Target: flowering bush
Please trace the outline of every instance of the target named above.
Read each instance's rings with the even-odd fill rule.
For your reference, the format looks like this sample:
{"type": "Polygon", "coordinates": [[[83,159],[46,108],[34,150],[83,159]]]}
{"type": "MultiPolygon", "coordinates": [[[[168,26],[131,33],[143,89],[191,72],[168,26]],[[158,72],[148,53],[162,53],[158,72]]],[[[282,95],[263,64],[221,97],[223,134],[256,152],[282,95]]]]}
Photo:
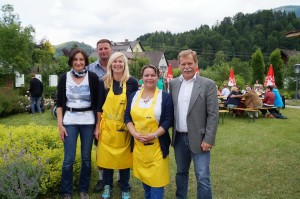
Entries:
{"type": "MultiPolygon", "coordinates": [[[[19,95],[17,91],[16,91],[11,88],[0,88],[0,97],[1,95],[0,102],[0,115],[4,115],[18,113],[22,113],[29,112],[30,110],[30,97],[26,95],[23,96],[19,95]]],[[[43,98],[43,108],[44,110],[49,109],[53,106],[54,102],[54,100],[50,98],[43,98]]]]}
{"type": "Polygon", "coordinates": [[[0,156],[3,157],[3,161],[0,167],[0,195],[2,198],[29,199],[34,198],[38,195],[40,188],[39,183],[39,179],[42,179],[43,171],[43,165],[41,159],[37,159],[33,156],[25,149],[15,150],[15,148],[8,148],[7,145],[0,151],[0,156]]]}
{"type": "MultiPolygon", "coordinates": [[[[39,194],[44,194],[58,191],[61,177],[61,171],[63,159],[63,145],[59,137],[56,126],[39,126],[31,124],[24,126],[16,126],[16,127],[0,125],[0,150],[2,154],[0,154],[0,163],[1,167],[0,178],[5,180],[7,176],[6,173],[10,173],[12,180],[18,179],[18,182],[27,176],[27,182],[38,182],[39,186],[38,190],[39,194]],[[21,172],[21,177],[18,172],[13,172],[13,168],[21,172]],[[9,155],[4,156],[4,152],[9,155]],[[30,172],[27,175],[26,172],[30,172]],[[18,155],[13,155],[17,153],[18,155]],[[7,161],[9,157],[9,161],[7,161]]],[[[80,166],[80,149],[78,149],[74,166],[75,185],[78,181],[80,166]]],[[[12,190],[16,197],[3,197],[1,194],[5,194],[0,190],[0,198],[17,198],[18,192],[12,190]]],[[[18,189],[25,188],[23,184],[13,184],[13,186],[19,186],[18,189]]],[[[27,190],[32,190],[36,184],[32,183],[27,190]]],[[[80,147],[79,142],[76,146],[80,147]]],[[[12,183],[11,181],[6,183],[12,183]]],[[[25,192],[29,193],[30,191],[25,192]]]]}

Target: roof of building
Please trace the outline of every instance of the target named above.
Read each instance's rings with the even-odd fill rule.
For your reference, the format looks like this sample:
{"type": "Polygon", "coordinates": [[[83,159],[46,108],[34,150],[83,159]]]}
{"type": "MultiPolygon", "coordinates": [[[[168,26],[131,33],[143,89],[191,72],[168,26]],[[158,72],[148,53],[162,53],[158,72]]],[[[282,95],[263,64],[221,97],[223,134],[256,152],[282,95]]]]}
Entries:
{"type": "Polygon", "coordinates": [[[149,58],[150,64],[154,65],[158,67],[159,65],[160,59],[161,61],[162,56],[164,56],[164,52],[160,51],[152,51],[150,52],[139,52],[133,53],[134,56],[141,57],[145,57],[149,58]]]}
{"type": "Polygon", "coordinates": [[[286,56],[291,57],[289,56],[300,55],[300,51],[290,50],[284,49],[280,49],[281,53],[285,55],[286,56]]]}
{"type": "Polygon", "coordinates": [[[300,37],[300,30],[296,30],[298,31],[293,31],[289,32],[285,35],[287,38],[292,37],[300,37]]]}
{"type": "Polygon", "coordinates": [[[172,68],[178,68],[179,66],[178,60],[168,60],[168,64],[172,66],[172,68]]]}

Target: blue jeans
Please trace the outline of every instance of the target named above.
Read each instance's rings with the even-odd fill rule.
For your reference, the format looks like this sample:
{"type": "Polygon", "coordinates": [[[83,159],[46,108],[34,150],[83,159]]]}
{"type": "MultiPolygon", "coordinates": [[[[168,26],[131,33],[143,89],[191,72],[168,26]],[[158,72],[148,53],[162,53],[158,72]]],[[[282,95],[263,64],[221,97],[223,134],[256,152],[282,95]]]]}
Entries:
{"type": "Polygon", "coordinates": [[[30,99],[30,103],[31,113],[34,114],[35,112],[35,103],[36,105],[37,110],[40,114],[41,113],[41,109],[40,107],[42,96],[40,97],[32,97],[31,95],[30,99]]]}
{"type": "MultiPolygon", "coordinates": [[[[210,181],[210,172],[209,168],[210,160],[210,152],[197,153],[193,153],[190,149],[189,144],[188,134],[184,133],[176,133],[176,137],[174,145],[175,158],[177,166],[176,181],[177,190],[176,191],[176,195],[177,199],[186,199],[187,197],[188,186],[189,172],[191,160],[193,160],[194,166],[194,170],[197,181],[197,199],[212,199],[212,193],[210,181]]],[[[200,142],[199,145],[200,148],[200,142]]]]}
{"type": "Polygon", "coordinates": [[[65,128],[68,134],[65,138],[64,147],[64,159],[62,168],[61,189],[61,194],[72,194],[73,190],[73,165],[75,160],[76,152],[76,147],[78,135],[80,135],[81,145],[81,168],[78,189],[79,192],[88,192],[89,188],[90,179],[91,171],[91,152],[94,134],[95,125],[65,125],[65,128]]]}
{"type": "MultiPolygon", "coordinates": [[[[119,170],[120,178],[120,188],[122,192],[128,192],[129,190],[130,185],[129,184],[130,174],[130,170],[129,168],[127,169],[121,169],[119,170]]],[[[114,170],[112,169],[107,169],[103,168],[103,181],[104,185],[110,185],[111,188],[113,185],[113,176],[114,170]]]]}
{"type": "Polygon", "coordinates": [[[144,192],[145,199],[163,199],[164,191],[164,187],[152,187],[143,183],[142,183],[144,190],[145,194],[144,192]]]}

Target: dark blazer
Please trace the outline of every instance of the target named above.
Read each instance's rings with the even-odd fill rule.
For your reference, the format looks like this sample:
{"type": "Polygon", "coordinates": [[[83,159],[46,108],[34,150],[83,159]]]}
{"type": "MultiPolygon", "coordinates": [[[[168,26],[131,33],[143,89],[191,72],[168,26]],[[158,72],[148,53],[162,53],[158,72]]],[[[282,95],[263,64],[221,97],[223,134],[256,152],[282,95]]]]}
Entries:
{"type": "MultiPolygon", "coordinates": [[[[167,157],[169,153],[169,149],[171,141],[170,135],[168,131],[168,130],[173,124],[173,113],[174,115],[173,104],[172,99],[170,95],[164,91],[162,91],[162,97],[161,114],[158,128],[160,126],[166,131],[163,135],[158,138],[159,140],[161,149],[163,154],[163,158],[167,157]]],[[[124,119],[126,124],[130,122],[135,122],[132,120],[131,113],[130,115],[132,101],[134,96],[135,96],[136,92],[134,92],[129,97],[125,113],[124,119]]]]}
{"type": "MultiPolygon", "coordinates": [[[[203,152],[200,146],[203,141],[211,145],[215,145],[215,139],[217,131],[219,113],[218,110],[219,109],[218,102],[216,86],[215,82],[209,79],[196,75],[196,77],[192,91],[192,92],[187,115],[187,123],[189,142],[191,150],[195,153],[199,153],[203,152]]],[[[179,92],[181,85],[182,80],[178,77],[170,81],[170,92],[173,99],[175,119],[174,120],[174,125],[172,139],[172,145],[174,146],[176,135],[176,118],[178,118],[177,114],[177,107],[180,102],[178,102],[178,98],[179,92]]]]}

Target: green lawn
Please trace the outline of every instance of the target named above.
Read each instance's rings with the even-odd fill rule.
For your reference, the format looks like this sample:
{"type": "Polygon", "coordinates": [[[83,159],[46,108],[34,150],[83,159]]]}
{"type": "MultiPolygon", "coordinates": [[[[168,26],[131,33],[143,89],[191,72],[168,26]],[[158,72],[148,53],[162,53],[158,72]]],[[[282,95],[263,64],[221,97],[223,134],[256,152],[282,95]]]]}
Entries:
{"type": "MultiPolygon", "coordinates": [[[[300,109],[288,108],[281,111],[289,119],[266,119],[261,117],[254,122],[250,121],[245,117],[239,118],[232,118],[229,114],[225,115],[224,124],[219,124],[216,144],[211,153],[211,178],[213,190],[213,198],[222,199],[239,199],[268,198],[272,199],[276,198],[300,198],[300,127],[299,123],[300,119],[300,109]]],[[[30,123],[34,123],[38,125],[56,125],[56,121],[51,116],[50,111],[46,111],[45,113],[32,115],[26,114],[20,114],[4,118],[0,118],[0,124],[11,125],[24,125],[30,123]]],[[[174,160],[173,149],[171,149],[170,159],[171,183],[166,187],[165,194],[165,199],[175,199],[175,178],[176,167],[174,160]]],[[[132,192],[132,199],[138,199],[143,198],[143,190],[139,181],[133,177],[131,178],[132,192]]],[[[193,170],[191,170],[190,177],[189,198],[196,198],[196,184],[193,170]]],[[[91,183],[90,198],[100,198],[100,194],[93,193],[92,189],[96,182],[97,178],[97,172],[94,168],[91,183]]],[[[120,198],[120,191],[116,184],[114,191],[114,198],[120,198]]],[[[43,198],[59,198],[59,194],[55,193],[43,198]]],[[[79,198],[76,193],[73,198],[79,198]]]]}

